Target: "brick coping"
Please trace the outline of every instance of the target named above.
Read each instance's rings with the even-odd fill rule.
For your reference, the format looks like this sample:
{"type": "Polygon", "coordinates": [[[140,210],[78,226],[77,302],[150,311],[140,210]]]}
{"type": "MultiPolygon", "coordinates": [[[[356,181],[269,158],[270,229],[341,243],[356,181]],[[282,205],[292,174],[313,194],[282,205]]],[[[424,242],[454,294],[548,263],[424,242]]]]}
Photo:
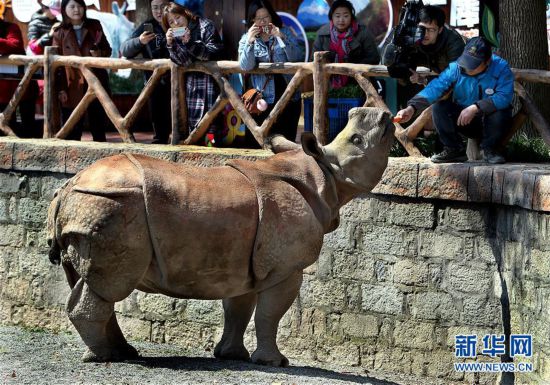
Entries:
{"type": "MultiPolygon", "coordinates": [[[[494,165],[478,162],[473,162],[446,164],[435,164],[425,158],[390,158],[389,165],[380,182],[373,191],[375,194],[481,203],[490,203],[521,207],[530,210],[550,212],[550,164],[514,164],[494,165]]],[[[105,143],[68,141],[52,139],[23,139],[7,137],[0,137],[0,169],[18,171],[41,171],[73,174],[93,163],[100,158],[125,152],[140,153],[167,160],[188,163],[200,166],[211,166],[220,165],[229,159],[236,158],[254,159],[269,156],[271,152],[263,150],[205,148],[197,146],[174,146],[143,144],[105,143]]]]}

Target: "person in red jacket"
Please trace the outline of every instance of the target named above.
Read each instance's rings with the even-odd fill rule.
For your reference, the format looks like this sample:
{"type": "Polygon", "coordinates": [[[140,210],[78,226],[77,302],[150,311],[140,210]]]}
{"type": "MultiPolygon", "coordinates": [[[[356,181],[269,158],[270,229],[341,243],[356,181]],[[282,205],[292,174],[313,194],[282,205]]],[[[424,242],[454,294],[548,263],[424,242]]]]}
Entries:
{"type": "MultiPolygon", "coordinates": [[[[37,91],[36,83],[32,82],[19,105],[19,111],[22,122],[22,127],[18,127],[16,123],[16,116],[14,115],[10,124],[11,128],[21,137],[41,137],[41,132],[36,125],[35,116],[35,103],[37,91]]],[[[0,55],[5,56],[13,54],[25,54],[23,39],[21,31],[17,25],[0,19],[0,55]]],[[[0,80],[0,110],[4,111],[19,84],[19,80],[0,80]]]]}

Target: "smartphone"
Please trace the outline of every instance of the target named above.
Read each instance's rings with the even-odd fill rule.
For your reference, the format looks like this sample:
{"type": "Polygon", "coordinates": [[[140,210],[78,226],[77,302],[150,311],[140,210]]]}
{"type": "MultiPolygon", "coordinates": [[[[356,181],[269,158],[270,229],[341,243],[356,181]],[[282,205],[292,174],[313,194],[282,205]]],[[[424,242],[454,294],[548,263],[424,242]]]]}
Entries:
{"type": "Polygon", "coordinates": [[[272,25],[269,25],[261,27],[261,29],[264,34],[268,34],[268,35],[270,34],[272,29],[272,25]]]}
{"type": "Polygon", "coordinates": [[[146,32],[153,33],[154,31],[152,23],[144,23],[144,31],[146,32]]]}
{"type": "Polygon", "coordinates": [[[188,30],[188,28],[186,27],[177,27],[172,29],[174,38],[175,37],[180,37],[186,34],[188,30]]]}

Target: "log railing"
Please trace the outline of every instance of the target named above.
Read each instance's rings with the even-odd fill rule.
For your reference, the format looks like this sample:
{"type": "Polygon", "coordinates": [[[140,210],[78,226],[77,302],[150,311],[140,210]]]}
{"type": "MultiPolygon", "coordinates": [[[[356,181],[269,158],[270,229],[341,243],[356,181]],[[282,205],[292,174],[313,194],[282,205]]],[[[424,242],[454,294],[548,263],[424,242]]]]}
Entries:
{"type": "MultiPolygon", "coordinates": [[[[313,121],[314,133],[322,144],[327,143],[328,131],[327,106],[329,77],[335,74],[353,77],[366,94],[365,106],[375,106],[390,110],[370,82],[369,77],[389,77],[386,66],[344,63],[329,63],[327,52],[316,52],[312,63],[263,63],[251,71],[243,71],[236,61],[201,62],[185,67],[179,67],[168,59],[136,60],[56,55],[56,47],[47,47],[45,54],[40,56],[13,55],[0,58],[0,64],[25,65],[26,70],[9,104],[0,115],[0,130],[6,135],[15,135],[9,123],[24,93],[38,70],[43,66],[44,80],[44,137],[62,139],[68,135],[95,99],[99,101],[124,142],[134,143],[131,128],[140,110],[151,96],[153,89],[169,70],[171,75],[172,144],[194,144],[204,135],[215,117],[230,103],[261,146],[272,126],[306,76],[312,74],[314,82],[314,100],[313,121]],[[228,74],[246,73],[272,73],[294,75],[285,91],[267,118],[258,126],[227,79],[228,74]],[[130,111],[123,117],[98,79],[92,71],[93,68],[146,70],[153,73],[130,111]],[[183,75],[193,71],[203,72],[212,76],[218,85],[221,92],[211,109],[207,112],[193,131],[187,132],[187,113],[184,101],[186,96],[183,75]],[[61,126],[60,111],[54,82],[56,69],[69,66],[80,70],[88,84],[88,90],[65,123],[61,126]]],[[[550,83],[550,71],[514,69],[516,93],[522,105],[506,135],[505,142],[509,140],[526,119],[530,118],[546,143],[550,146],[550,127],[520,82],[533,82],[550,83]]],[[[395,136],[410,156],[423,156],[412,142],[431,118],[431,107],[417,117],[415,121],[406,128],[396,123],[395,136]]],[[[420,74],[429,74],[428,69],[419,69],[420,74]]]]}

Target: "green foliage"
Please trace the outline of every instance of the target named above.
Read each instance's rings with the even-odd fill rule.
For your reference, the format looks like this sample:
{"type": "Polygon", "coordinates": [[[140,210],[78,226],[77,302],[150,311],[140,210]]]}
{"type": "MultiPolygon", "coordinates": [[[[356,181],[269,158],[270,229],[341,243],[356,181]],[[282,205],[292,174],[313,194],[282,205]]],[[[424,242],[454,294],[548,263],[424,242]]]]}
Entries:
{"type": "Polygon", "coordinates": [[[141,71],[132,71],[132,74],[127,78],[119,76],[114,72],[109,72],[109,81],[111,89],[112,94],[131,94],[135,95],[140,93],[144,86],[143,81],[143,76],[141,71]]]}
{"type": "Polygon", "coordinates": [[[550,162],[550,149],[541,138],[529,138],[526,134],[522,133],[515,136],[510,142],[507,147],[507,161],[511,162],[530,163],[545,163],[550,162]]]}
{"type": "Polygon", "coordinates": [[[337,89],[330,88],[328,94],[329,98],[364,98],[365,94],[359,85],[355,84],[351,84],[337,89]]]}

